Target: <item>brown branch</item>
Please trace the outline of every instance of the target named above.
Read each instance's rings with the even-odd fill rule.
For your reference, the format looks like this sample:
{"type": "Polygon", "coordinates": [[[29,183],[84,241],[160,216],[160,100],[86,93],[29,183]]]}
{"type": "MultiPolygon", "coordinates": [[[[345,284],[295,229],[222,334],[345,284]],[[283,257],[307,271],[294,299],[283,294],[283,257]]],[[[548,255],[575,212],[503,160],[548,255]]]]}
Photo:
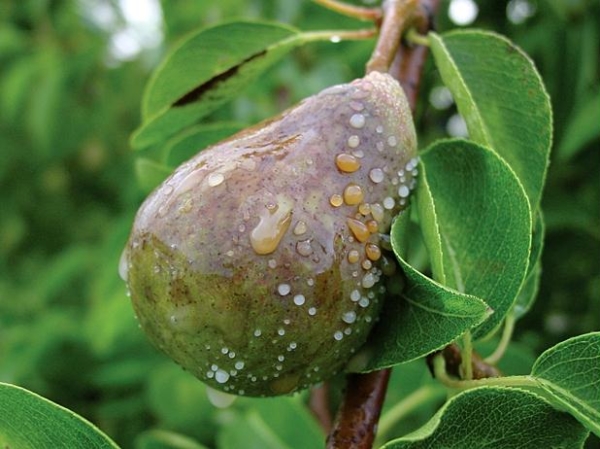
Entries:
{"type": "MultiPolygon", "coordinates": [[[[401,83],[406,92],[412,112],[414,112],[424,63],[427,55],[427,47],[419,46],[412,47],[401,40],[402,35],[411,27],[415,27],[420,32],[425,33],[432,28],[432,20],[439,6],[439,0],[387,0],[384,4],[384,12],[380,35],[374,51],[367,65],[366,72],[376,71],[388,72],[401,83]]],[[[347,379],[347,384],[342,402],[339,408],[331,431],[327,439],[327,449],[370,449],[374,441],[377,425],[385,397],[391,369],[387,369],[364,374],[350,374],[347,379]]]]}
{"type": "Polygon", "coordinates": [[[364,374],[351,374],[347,376],[347,382],[345,394],[337,414],[333,428],[327,439],[327,449],[371,449],[375,437],[376,429],[386,392],[391,370],[387,369],[364,374]]]}
{"type": "MultiPolygon", "coordinates": [[[[441,352],[444,359],[447,373],[457,378],[461,378],[460,369],[462,362],[461,350],[457,344],[453,343],[444,348],[441,352]]],[[[482,379],[492,377],[500,377],[502,374],[498,368],[485,362],[476,352],[473,352],[472,357],[472,370],[473,380],[482,379]]],[[[432,361],[437,352],[428,357],[427,361],[431,372],[433,373],[432,361]]]]}
{"type": "MultiPolygon", "coordinates": [[[[399,80],[404,90],[412,110],[415,111],[419,89],[422,77],[423,68],[428,54],[428,47],[421,45],[411,45],[405,41],[402,41],[398,48],[391,66],[389,72],[393,77],[399,80]]],[[[420,0],[419,6],[412,23],[416,30],[421,34],[425,34],[433,28],[433,19],[439,7],[439,0],[420,0]]]]}
{"type": "Polygon", "coordinates": [[[310,393],[309,406],[310,410],[317,419],[325,433],[329,433],[331,431],[333,419],[330,408],[330,397],[329,393],[330,387],[330,382],[325,382],[319,386],[312,389],[310,393]]]}

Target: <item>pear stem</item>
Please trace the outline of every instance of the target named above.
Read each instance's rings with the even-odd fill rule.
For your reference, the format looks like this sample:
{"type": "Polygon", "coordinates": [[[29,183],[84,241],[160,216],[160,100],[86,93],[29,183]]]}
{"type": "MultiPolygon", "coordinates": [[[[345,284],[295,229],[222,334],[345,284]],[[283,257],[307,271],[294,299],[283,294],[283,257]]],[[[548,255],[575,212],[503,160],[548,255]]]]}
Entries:
{"type": "Polygon", "coordinates": [[[409,29],[417,17],[417,12],[419,9],[419,0],[386,0],[382,6],[384,14],[379,38],[370,59],[367,63],[366,68],[367,73],[375,71],[384,72],[388,72],[391,66],[399,46],[402,35],[409,29]]]}

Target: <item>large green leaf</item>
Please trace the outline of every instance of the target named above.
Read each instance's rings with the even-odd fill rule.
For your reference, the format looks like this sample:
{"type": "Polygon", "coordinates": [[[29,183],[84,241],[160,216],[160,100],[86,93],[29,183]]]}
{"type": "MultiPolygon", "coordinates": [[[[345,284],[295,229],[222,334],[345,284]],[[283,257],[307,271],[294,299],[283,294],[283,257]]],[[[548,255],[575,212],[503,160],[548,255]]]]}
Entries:
{"type": "Polygon", "coordinates": [[[324,442],[325,438],[314,418],[309,414],[308,410],[300,400],[300,397],[291,398],[275,398],[258,401],[253,403],[253,407],[245,411],[226,424],[222,429],[218,439],[218,447],[222,449],[295,449],[300,446],[310,448],[322,447],[324,442]]]}
{"type": "Polygon", "coordinates": [[[152,429],[141,434],[136,438],[135,449],[207,449],[207,447],[182,434],[159,429],[152,429]]]}
{"type": "Polygon", "coordinates": [[[385,444],[384,449],[435,449],[444,448],[459,449],[508,448],[531,449],[549,448],[560,449],[573,449],[582,448],[588,434],[587,430],[568,414],[558,411],[545,401],[535,394],[515,388],[483,387],[466,391],[450,399],[428,423],[413,433],[385,444]]]}
{"type": "Polygon", "coordinates": [[[62,448],[82,449],[119,448],[116,444],[91,423],[67,409],[23,388],[8,384],[0,383],[0,447],[5,448],[34,449],[47,449],[62,448]]]}
{"type": "Polygon", "coordinates": [[[600,437],[600,332],[594,332],[575,337],[560,343],[544,352],[534,364],[531,375],[537,378],[540,384],[551,396],[556,405],[569,411],[583,424],[600,437]]]}
{"type": "Polygon", "coordinates": [[[529,57],[504,37],[489,32],[469,30],[451,32],[441,35],[430,33],[431,50],[443,81],[452,92],[460,113],[465,119],[471,139],[496,151],[512,168],[523,185],[533,211],[537,210],[545,178],[552,138],[552,119],[550,102],[541,79],[529,57]]]}
{"type": "Polygon", "coordinates": [[[167,143],[163,151],[164,160],[168,166],[176,167],[196,154],[207,147],[225,138],[234,134],[244,127],[241,124],[225,122],[227,123],[215,123],[198,125],[188,129],[171,139],[167,143]]]}
{"type": "Polygon", "coordinates": [[[494,310],[494,314],[476,331],[476,336],[483,336],[493,330],[500,323],[515,301],[527,272],[531,241],[531,221],[528,203],[520,183],[508,165],[493,152],[470,141],[458,140],[439,141],[422,153],[421,159],[425,169],[417,190],[418,208],[426,246],[432,260],[439,260],[437,270],[433,272],[436,280],[455,290],[481,298],[494,310]]]}
{"type": "Polygon", "coordinates": [[[401,295],[388,297],[380,317],[380,321],[371,334],[365,352],[368,361],[355,369],[363,371],[380,369],[419,358],[442,348],[473,327],[483,322],[490,314],[490,308],[480,299],[448,288],[428,278],[416,270],[403,259],[403,240],[408,214],[403,214],[394,221],[391,233],[392,245],[406,277],[406,285],[401,295]]]}
{"type": "Polygon", "coordinates": [[[264,22],[243,22],[239,21],[217,25],[192,34],[169,54],[148,83],[143,100],[142,111],[143,124],[132,136],[133,148],[143,148],[162,141],[211,112],[227,101],[235,97],[264,71],[296,47],[315,40],[328,40],[336,33],[330,32],[301,32],[288,26],[264,22]]]}
{"type": "Polygon", "coordinates": [[[590,92],[590,95],[585,98],[570,117],[556,154],[561,161],[565,161],[576,155],[588,145],[594,141],[600,139],[600,127],[597,120],[600,116],[600,89],[596,89],[596,92],[590,92]]]}

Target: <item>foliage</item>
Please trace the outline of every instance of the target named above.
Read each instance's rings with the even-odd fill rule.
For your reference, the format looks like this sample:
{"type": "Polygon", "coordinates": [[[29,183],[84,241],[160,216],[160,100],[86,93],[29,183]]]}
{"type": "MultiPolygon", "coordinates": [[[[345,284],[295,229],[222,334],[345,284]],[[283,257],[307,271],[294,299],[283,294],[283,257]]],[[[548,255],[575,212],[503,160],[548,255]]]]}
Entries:
{"type": "MultiPolygon", "coordinates": [[[[267,400],[240,399],[227,410],[210,405],[204,386],[153,351],[138,329],[116,268],[137,204],[172,168],[198,150],[325,87],[360,76],[374,42],[324,42],[334,35],[311,30],[357,28],[361,25],[307,2],[227,1],[218,2],[162,2],[166,38],[162,46],[124,61],[107,51],[127,20],[117,2],[83,1],[46,2],[6,1],[0,24],[0,176],[2,211],[0,218],[0,382],[0,443],[19,441],[3,425],[8,417],[33,428],[43,410],[64,424],[37,427],[41,434],[52,428],[67,438],[84,427],[100,443],[81,447],[114,447],[104,433],[123,447],[156,448],[316,447],[325,438],[306,406],[306,394],[267,400]],[[197,42],[207,40],[232,47],[225,61],[200,52],[197,42]],[[110,27],[92,19],[93,4],[114,15],[110,27]],[[37,393],[94,422],[103,434],[69,411],[48,402],[37,393]],[[193,62],[183,76],[177,58],[193,62]]],[[[521,24],[507,21],[504,2],[479,2],[478,31],[453,31],[443,2],[438,31],[429,35],[431,54],[416,115],[421,150],[420,181],[412,213],[395,222],[390,241],[406,275],[406,290],[391,302],[362,359],[353,360],[352,369],[367,370],[395,365],[378,437],[388,447],[472,447],[473,438],[494,446],[583,447],[588,431],[600,436],[599,397],[600,330],[600,187],[598,179],[600,129],[593,117],[599,115],[600,10],[595,2],[546,2],[521,24]],[[515,334],[499,366],[508,377],[462,383],[447,378],[453,397],[444,403],[445,389],[426,375],[422,357],[461,337],[470,328],[479,351],[490,354],[500,338],[492,334],[506,317],[517,322],[515,334]],[[448,138],[447,123],[458,111],[465,119],[470,140],[448,138]],[[552,164],[546,169],[551,138],[550,107],[543,85],[550,95],[554,120],[552,164]],[[436,98],[446,94],[444,83],[455,100],[442,105],[436,98]],[[502,33],[519,46],[484,30],[502,33]],[[541,80],[526,54],[535,61],[541,80]],[[470,432],[455,432],[456,424],[470,432]]],[[[31,428],[23,447],[47,447],[31,428]]],[[[599,443],[591,436],[587,448],[599,443]]]]}

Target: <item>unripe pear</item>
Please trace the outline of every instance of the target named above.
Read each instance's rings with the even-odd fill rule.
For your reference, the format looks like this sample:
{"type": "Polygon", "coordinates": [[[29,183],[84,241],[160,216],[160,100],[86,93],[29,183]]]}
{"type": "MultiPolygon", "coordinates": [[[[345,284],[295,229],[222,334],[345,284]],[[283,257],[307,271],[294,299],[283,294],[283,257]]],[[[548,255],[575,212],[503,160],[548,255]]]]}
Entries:
{"type": "Polygon", "coordinates": [[[203,151],[176,169],[145,201],[138,212],[121,264],[121,274],[127,281],[137,318],[151,341],[175,361],[213,388],[237,395],[270,396],[294,392],[331,377],[342,369],[352,355],[363,345],[380,312],[384,290],[382,278],[386,269],[386,256],[382,254],[381,235],[388,233],[393,217],[404,208],[416,181],[416,136],[408,104],[399,83],[387,74],[375,72],[353,82],[328,88],[278,116],[239,133],[203,151]]]}

